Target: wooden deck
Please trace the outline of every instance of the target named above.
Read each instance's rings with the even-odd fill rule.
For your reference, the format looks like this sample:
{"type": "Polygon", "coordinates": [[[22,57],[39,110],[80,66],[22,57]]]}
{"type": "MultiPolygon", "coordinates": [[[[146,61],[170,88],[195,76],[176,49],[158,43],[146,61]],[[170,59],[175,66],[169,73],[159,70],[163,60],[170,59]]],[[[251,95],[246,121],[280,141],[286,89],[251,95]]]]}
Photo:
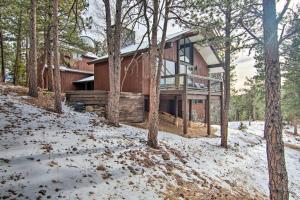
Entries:
{"type": "Polygon", "coordinates": [[[182,100],[183,126],[183,134],[187,134],[188,128],[188,122],[191,118],[191,110],[190,106],[191,104],[191,100],[199,99],[200,100],[206,100],[205,111],[206,120],[207,126],[207,132],[209,136],[211,133],[211,127],[210,129],[211,121],[211,113],[210,106],[211,100],[220,100],[220,120],[222,124],[223,114],[223,81],[221,80],[190,74],[173,74],[175,75],[162,76],[160,88],[161,88],[161,96],[175,99],[175,117],[178,117],[178,100],[182,100]]]}

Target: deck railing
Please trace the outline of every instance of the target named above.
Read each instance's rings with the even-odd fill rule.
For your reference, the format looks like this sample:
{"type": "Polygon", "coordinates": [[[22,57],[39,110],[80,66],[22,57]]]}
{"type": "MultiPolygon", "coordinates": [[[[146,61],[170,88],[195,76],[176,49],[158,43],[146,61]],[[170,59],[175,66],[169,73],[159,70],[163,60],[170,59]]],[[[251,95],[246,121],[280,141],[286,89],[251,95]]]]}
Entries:
{"type": "Polygon", "coordinates": [[[222,91],[221,86],[222,88],[222,80],[191,74],[175,74],[173,75],[169,75],[163,76],[162,75],[160,84],[161,90],[194,90],[203,92],[207,92],[209,91],[212,93],[216,92],[220,92],[222,91]]]}

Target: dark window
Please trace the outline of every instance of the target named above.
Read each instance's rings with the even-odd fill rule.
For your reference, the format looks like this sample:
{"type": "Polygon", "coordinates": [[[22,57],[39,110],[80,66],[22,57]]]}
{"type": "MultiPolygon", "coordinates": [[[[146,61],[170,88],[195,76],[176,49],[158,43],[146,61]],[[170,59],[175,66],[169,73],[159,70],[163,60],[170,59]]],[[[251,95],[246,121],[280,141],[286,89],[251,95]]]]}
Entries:
{"type": "Polygon", "coordinates": [[[181,39],[179,43],[179,53],[180,61],[187,62],[185,63],[193,64],[193,43],[191,43],[191,41],[187,38],[183,39],[181,39]]]}

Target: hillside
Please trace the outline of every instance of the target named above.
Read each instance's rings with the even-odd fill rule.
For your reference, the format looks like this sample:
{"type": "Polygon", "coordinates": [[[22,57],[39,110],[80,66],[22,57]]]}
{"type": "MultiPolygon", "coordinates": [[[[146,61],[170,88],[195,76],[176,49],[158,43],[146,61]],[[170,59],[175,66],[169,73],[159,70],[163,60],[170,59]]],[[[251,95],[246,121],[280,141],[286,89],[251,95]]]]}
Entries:
{"type": "MultiPolygon", "coordinates": [[[[238,130],[238,122],[230,122],[229,149],[225,150],[219,146],[220,138],[200,138],[188,139],[169,133],[159,132],[160,150],[149,149],[146,144],[147,131],[129,126],[123,125],[119,128],[112,127],[104,123],[104,119],[90,113],[79,113],[64,105],[64,113],[60,115],[54,113],[32,105],[29,97],[16,93],[13,86],[0,86],[0,199],[196,199],[266,199],[268,194],[268,178],[265,143],[262,137],[263,131],[263,122],[255,122],[244,132],[238,130]]],[[[286,133],[284,139],[286,146],[286,160],[290,185],[290,199],[300,199],[300,138],[286,133]]],[[[215,126],[217,133],[219,135],[219,127],[215,126]]]]}

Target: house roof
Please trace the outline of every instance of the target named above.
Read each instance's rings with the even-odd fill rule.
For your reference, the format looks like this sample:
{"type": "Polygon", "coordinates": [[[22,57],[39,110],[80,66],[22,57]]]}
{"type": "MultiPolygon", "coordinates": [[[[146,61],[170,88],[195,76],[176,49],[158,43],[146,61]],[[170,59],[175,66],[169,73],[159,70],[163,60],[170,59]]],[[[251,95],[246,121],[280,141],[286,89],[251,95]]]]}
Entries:
{"type": "Polygon", "coordinates": [[[82,57],[84,57],[94,59],[98,59],[99,57],[93,53],[91,52],[87,52],[83,54],[82,57]]]}
{"type": "MultiPolygon", "coordinates": [[[[199,31],[187,30],[183,30],[185,31],[180,31],[166,36],[166,42],[172,42],[178,40],[182,38],[188,38],[194,43],[194,47],[198,50],[210,69],[210,66],[214,66],[215,69],[218,64],[218,68],[222,68],[218,71],[222,71],[223,68],[222,66],[222,62],[215,50],[211,45],[201,45],[196,42],[203,40],[203,35],[200,34],[199,31]]],[[[141,53],[147,51],[149,47],[148,41],[146,40],[141,43],[137,43],[126,47],[121,49],[121,56],[128,56],[133,54],[136,52],[141,53]]],[[[87,64],[92,64],[99,63],[107,61],[108,57],[108,54],[97,59],[91,61],[87,64]]],[[[216,69],[212,70],[215,71],[216,69]]]]}
{"type": "Polygon", "coordinates": [[[77,83],[90,82],[94,81],[94,76],[90,76],[76,81],[73,81],[73,83],[77,83]]]}
{"type": "MultiPolygon", "coordinates": [[[[90,74],[94,74],[94,72],[82,70],[77,69],[73,69],[62,65],[59,66],[60,71],[64,71],[78,73],[90,74]]],[[[45,64],[45,68],[48,68],[47,64],[46,66],[45,64]]],[[[54,68],[53,64],[52,67],[53,68],[54,68]]]]}
{"type": "MultiPolygon", "coordinates": [[[[144,40],[145,41],[134,44],[128,46],[121,49],[121,54],[122,56],[126,56],[134,54],[136,51],[140,52],[144,52],[148,50],[149,46],[148,41],[144,39],[144,40]]],[[[199,33],[196,31],[189,30],[186,30],[182,31],[167,35],[166,38],[166,42],[170,42],[175,41],[181,38],[197,35],[199,33]]],[[[90,64],[100,63],[108,60],[108,55],[104,55],[104,56],[98,58],[87,63],[90,64]]]]}
{"type": "Polygon", "coordinates": [[[74,69],[63,66],[60,66],[60,71],[64,71],[78,73],[90,74],[94,74],[94,72],[81,70],[77,69],[74,69]]]}

